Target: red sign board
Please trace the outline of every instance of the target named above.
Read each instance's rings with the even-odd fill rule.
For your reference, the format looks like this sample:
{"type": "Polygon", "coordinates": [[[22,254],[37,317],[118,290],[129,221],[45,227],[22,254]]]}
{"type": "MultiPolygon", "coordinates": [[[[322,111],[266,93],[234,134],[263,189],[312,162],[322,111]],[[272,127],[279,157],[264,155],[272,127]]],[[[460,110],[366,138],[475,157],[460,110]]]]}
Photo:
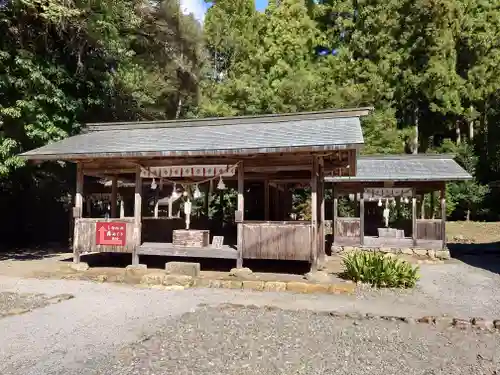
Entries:
{"type": "Polygon", "coordinates": [[[122,246],[125,246],[126,242],[126,223],[116,222],[96,222],[96,245],[122,246]]]}

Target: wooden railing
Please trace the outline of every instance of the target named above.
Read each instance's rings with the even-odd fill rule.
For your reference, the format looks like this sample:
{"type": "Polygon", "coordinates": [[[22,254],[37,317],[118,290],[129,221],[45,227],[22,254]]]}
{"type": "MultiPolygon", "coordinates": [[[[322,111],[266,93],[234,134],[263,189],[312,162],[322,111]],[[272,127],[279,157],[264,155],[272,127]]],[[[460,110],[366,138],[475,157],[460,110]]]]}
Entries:
{"type": "Polygon", "coordinates": [[[300,260],[311,261],[311,223],[307,221],[257,222],[259,221],[252,222],[247,221],[238,224],[242,226],[243,242],[243,258],[252,259],[300,260]]]}
{"type": "Polygon", "coordinates": [[[417,239],[432,240],[443,240],[443,223],[441,219],[416,219],[417,233],[417,239]]]}
{"type": "Polygon", "coordinates": [[[133,218],[118,218],[114,219],[94,218],[76,218],[74,228],[74,243],[73,241],[74,251],[80,254],[87,252],[109,252],[132,253],[138,244],[138,237],[140,234],[140,223],[137,229],[133,218]],[[96,242],[97,235],[96,231],[97,223],[101,222],[108,222],[125,223],[126,230],[125,237],[125,242],[123,246],[117,245],[98,245],[96,242]]]}
{"type": "Polygon", "coordinates": [[[360,218],[356,217],[338,217],[336,220],[335,233],[334,235],[338,237],[360,237],[360,218]]]}

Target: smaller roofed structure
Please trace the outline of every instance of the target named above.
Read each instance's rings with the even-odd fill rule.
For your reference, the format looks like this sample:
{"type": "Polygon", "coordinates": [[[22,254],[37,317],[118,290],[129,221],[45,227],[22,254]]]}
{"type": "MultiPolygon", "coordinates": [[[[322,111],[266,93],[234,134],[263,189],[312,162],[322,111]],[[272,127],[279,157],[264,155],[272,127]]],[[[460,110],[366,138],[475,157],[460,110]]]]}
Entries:
{"type": "Polygon", "coordinates": [[[453,155],[439,154],[418,154],[416,155],[381,155],[359,156],[357,160],[357,172],[355,176],[328,176],[324,178],[333,187],[333,246],[358,246],[372,248],[388,248],[396,250],[417,248],[424,249],[443,249],[446,245],[445,225],[446,221],[446,182],[472,180],[473,177],[454,160],[453,155]],[[352,209],[352,214],[341,216],[338,206],[340,197],[348,197],[348,204],[352,209]],[[435,196],[436,191],[441,192],[438,200],[435,196]]]}

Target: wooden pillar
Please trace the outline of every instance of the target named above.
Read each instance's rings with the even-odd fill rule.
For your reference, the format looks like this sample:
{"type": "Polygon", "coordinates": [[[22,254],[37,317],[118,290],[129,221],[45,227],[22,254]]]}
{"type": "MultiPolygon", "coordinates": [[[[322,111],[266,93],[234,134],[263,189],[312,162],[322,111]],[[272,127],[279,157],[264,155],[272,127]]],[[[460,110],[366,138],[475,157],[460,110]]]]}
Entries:
{"type": "Polygon", "coordinates": [[[159,201],[158,192],[155,192],[155,198],[154,213],[154,217],[157,218],[158,218],[159,214],[159,201]]]}
{"type": "Polygon", "coordinates": [[[364,193],[363,190],[360,194],[360,198],[359,202],[360,206],[360,245],[363,246],[364,244],[365,221],[365,204],[364,193]]]}
{"type": "Polygon", "coordinates": [[[132,265],[139,265],[139,257],[137,252],[139,247],[141,243],[141,230],[142,208],[142,185],[141,170],[140,166],[137,166],[136,169],[135,183],[134,206],[134,237],[136,240],[136,245],[134,248],[132,255],[132,265]]]}
{"type": "Polygon", "coordinates": [[[435,202],[434,191],[433,191],[431,192],[430,193],[430,217],[431,219],[435,219],[435,202]]]}
{"type": "Polygon", "coordinates": [[[116,218],[117,216],[117,204],[118,184],[118,179],[116,175],[112,177],[111,201],[111,218],[116,218]]]}
{"type": "Polygon", "coordinates": [[[204,198],[204,212],[207,218],[209,217],[209,211],[210,193],[210,189],[208,185],[205,191],[204,198]]]}
{"type": "Polygon", "coordinates": [[[318,269],[318,261],[317,257],[318,241],[318,196],[318,160],[316,156],[313,156],[312,166],[311,187],[311,271],[313,272],[318,269]]]}
{"type": "Polygon", "coordinates": [[[319,243],[318,250],[319,254],[318,256],[318,260],[322,265],[325,261],[326,256],[325,245],[325,196],[324,165],[324,161],[322,157],[319,161],[318,186],[319,185],[318,193],[319,203],[318,201],[319,209],[319,243]]]}
{"type": "Polygon", "coordinates": [[[446,186],[444,185],[441,189],[441,211],[442,225],[441,229],[442,243],[442,248],[445,249],[446,245],[446,186]]]}
{"type": "Polygon", "coordinates": [[[73,263],[80,263],[80,253],[78,252],[79,242],[79,238],[78,227],[76,220],[82,217],[83,205],[83,197],[84,173],[82,164],[78,163],[77,166],[76,187],[75,196],[75,205],[73,211],[73,221],[74,225],[73,234],[73,263]]]}
{"type": "Polygon", "coordinates": [[[424,192],[421,196],[421,219],[425,219],[425,194],[424,192]]]}
{"type": "Polygon", "coordinates": [[[269,182],[270,181],[266,180],[264,182],[264,220],[266,220],[266,221],[270,220],[270,189],[269,182]]]}
{"type": "Polygon", "coordinates": [[[335,245],[336,239],[337,228],[338,208],[338,195],[334,185],[332,182],[332,190],[333,202],[332,223],[332,230],[333,242],[335,245]]]}
{"type": "Polygon", "coordinates": [[[238,186],[237,209],[236,219],[237,223],[237,250],[238,254],[237,259],[237,268],[243,268],[243,249],[244,245],[243,232],[244,210],[244,166],[242,161],[238,166],[238,186]]]}
{"type": "Polygon", "coordinates": [[[417,246],[417,215],[416,198],[415,189],[413,189],[412,198],[412,233],[413,247],[417,246]]]}

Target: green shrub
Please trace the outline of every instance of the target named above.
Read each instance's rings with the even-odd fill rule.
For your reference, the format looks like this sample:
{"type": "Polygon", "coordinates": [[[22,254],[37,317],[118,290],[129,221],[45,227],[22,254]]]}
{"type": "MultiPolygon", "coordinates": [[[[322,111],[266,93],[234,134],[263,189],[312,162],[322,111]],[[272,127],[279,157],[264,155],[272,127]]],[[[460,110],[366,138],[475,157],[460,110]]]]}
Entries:
{"type": "Polygon", "coordinates": [[[380,287],[396,287],[409,288],[414,287],[419,277],[417,273],[418,267],[414,267],[406,261],[388,257],[381,253],[369,252],[352,252],[343,258],[343,265],[345,268],[344,277],[357,282],[369,283],[373,286],[380,287]]]}

